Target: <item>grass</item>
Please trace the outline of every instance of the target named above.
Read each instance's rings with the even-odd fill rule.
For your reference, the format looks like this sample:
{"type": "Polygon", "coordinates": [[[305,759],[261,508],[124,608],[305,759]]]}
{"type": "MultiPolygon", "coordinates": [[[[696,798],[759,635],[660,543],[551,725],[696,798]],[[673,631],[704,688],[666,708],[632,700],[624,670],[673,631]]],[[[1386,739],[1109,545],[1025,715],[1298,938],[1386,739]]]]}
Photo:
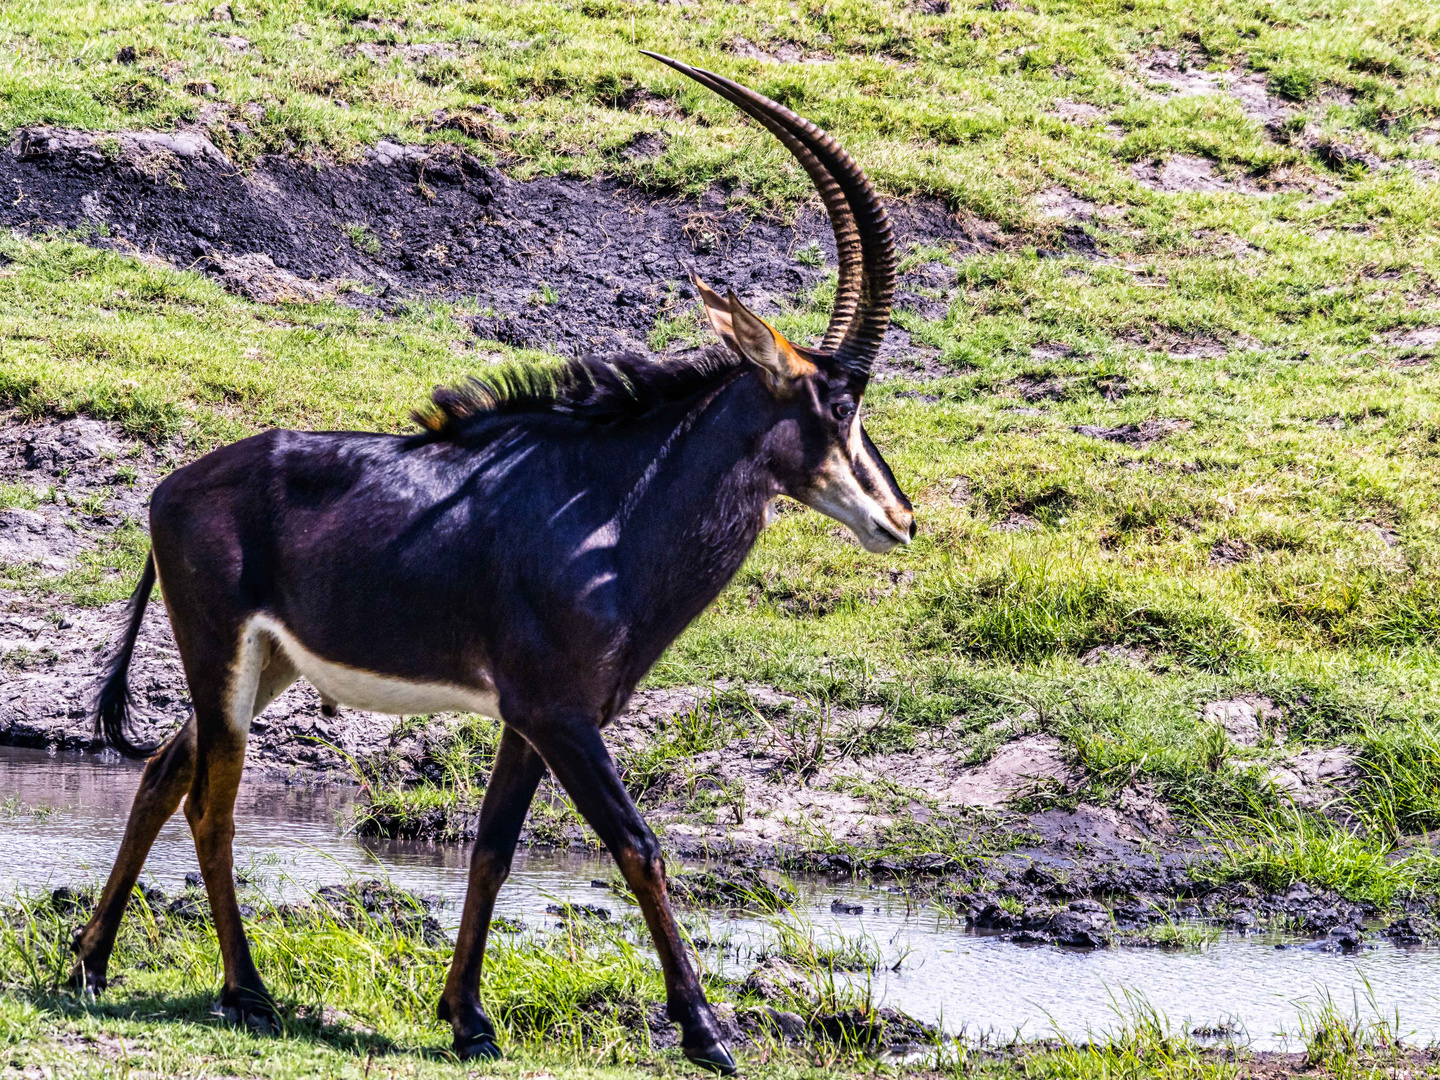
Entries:
{"type": "MultiPolygon", "coordinates": [[[[122,928],[110,970],[114,983],[97,1002],[76,997],[62,986],[72,961],[68,936],[79,914],[40,896],[22,896],[0,909],[0,1045],[12,1070],[63,1077],[130,1075],[219,1075],[286,1078],[306,1076],[443,1078],[478,1075],[448,1058],[449,1030],[432,1015],[450,958],[449,948],[423,920],[424,906],[397,892],[372,913],[333,892],[283,904],[251,892],[257,912],[247,923],[255,959],[282,1011],[282,1034],[259,1039],[229,1027],[210,1011],[220,974],[218,951],[209,919],[181,916],[137,893],[122,928]]],[[[481,997],[497,1026],[507,1060],[484,1068],[486,1076],[693,1076],[677,1052],[655,1047],[644,1019],[664,997],[660,975],[646,949],[636,946],[637,920],[568,919],[555,931],[496,933],[488,951],[481,997]]],[[[1043,1080],[1114,1076],[1230,1078],[1249,1060],[1245,1050],[1206,1051],[1135,994],[1116,1001],[1117,1022],[1083,1041],[1063,1037],[1029,1045],[938,1042],[907,1064],[879,1066],[886,1071],[1043,1080]]],[[[1358,999],[1352,1014],[1326,995],[1300,1019],[1304,1050],[1289,1068],[1322,1067],[1333,1075],[1365,1075],[1421,1063],[1402,1041],[1399,1021],[1378,1015],[1372,996],[1368,1020],[1358,999]]],[[[867,970],[875,960],[862,946],[836,952],[805,926],[776,921],[782,958],[810,989],[786,994],[782,1006],[816,1023],[840,1010],[865,1017],[863,975],[842,980],[836,972],[867,970]]],[[[761,1036],[738,1055],[747,1075],[775,1079],[875,1075],[878,1063],[855,1046],[818,1039],[791,1049],[761,1036]]],[[[704,974],[707,993],[723,1012],[764,1017],[767,1005],[736,982],[704,974]]]]}
{"type": "MultiPolygon", "coordinates": [[[[1437,822],[1440,606],[1440,368],[1407,333],[1440,323],[1440,190],[1409,167],[1433,161],[1440,106],[1440,17],[1421,0],[1277,1],[1241,8],[1215,0],[1044,0],[1012,6],[957,0],[940,17],[897,3],[639,5],[603,0],[492,5],[412,0],[41,4],[30,0],[0,14],[0,128],[40,123],[115,131],[196,121],[207,108],[214,140],[243,168],[267,151],[345,159],[379,138],[455,141],[518,177],[608,175],[667,195],[725,183],[739,202],[783,216],[807,193],[807,181],[770,139],[716,99],[635,53],[649,47],[712,65],[803,111],[841,137],[889,196],[930,195],[998,229],[995,249],[965,258],[931,247],[905,252],[905,269],[940,262],[956,279],[931,319],[903,310],[897,321],[937,353],[943,378],[876,383],[866,397],[867,425],[915,501],[922,531],[913,547],[880,561],[863,553],[829,520],[785,506],[733,584],[656,665],[651,685],[769,684],[839,711],[878,707],[884,720],[843,742],[819,726],[778,727],[801,769],[830,754],[909,750],[935,738],[977,759],[1010,733],[1041,729],[1062,737],[1085,772],[1085,796],[1103,800],[1142,780],[1178,809],[1241,816],[1228,873],[1277,882],[1302,877],[1366,896],[1394,898],[1429,882],[1428,857],[1405,846],[1437,822]],[[1349,826],[1286,808],[1265,777],[1283,754],[1341,742],[1355,747],[1364,772],[1349,826]],[[1160,49],[1199,72],[1248,71],[1301,118],[1270,133],[1229,94],[1172,95],[1140,69],[1160,49]],[[1231,746],[1198,717],[1204,702],[1245,693],[1269,696],[1285,716],[1282,747],[1231,746]],[[1153,192],[1135,181],[1132,165],[1196,154],[1268,191],[1153,192]],[[1096,205],[1097,217],[1074,226],[1107,257],[1073,256],[1036,196],[1059,187],[1096,205]],[[1097,438],[1076,430],[1164,422],[1169,433],[1143,446],[1097,438]],[[635,161],[620,150],[645,130],[669,136],[658,156],[635,161]],[[1144,666],[1080,663],[1092,648],[1137,649],[1144,666]],[[1359,146],[1389,167],[1336,163],[1335,145],[1359,146]],[[819,63],[771,63],[748,48],[798,51],[819,63]],[[1109,113],[1097,123],[1062,119],[1076,102],[1109,113]],[[1055,399],[1028,403],[1023,387],[1048,379],[1055,399]]],[[[29,417],[93,414],[153,441],[181,437],[195,452],[272,425],[402,430],[432,385],[459,380],[481,361],[459,305],[417,301],[391,319],[332,304],[263,306],[230,297],[205,278],[53,235],[0,238],[0,401],[29,417]]],[[[0,586],[99,605],[125,596],[144,552],[143,532],[129,527],[56,579],[0,567],[0,586]]],[[[663,736],[625,763],[638,793],[683,778],[688,755],[765,728],[740,705],[663,736]]],[[[473,802],[491,736],[474,726],[426,793],[375,796],[445,810],[473,802]]],[[[824,327],[832,282],[777,320],[794,337],[824,327]]],[[[656,348],[700,333],[696,313],[674,306],[651,331],[656,348]]],[[[921,830],[895,847],[962,849],[970,833],[921,830]]],[[[743,800],[712,794],[707,813],[744,819],[743,800]]],[[[3,488],[0,507],[33,508],[41,494],[3,488]]],[[[572,819],[562,805],[541,823],[558,836],[572,819]]],[[[355,226],[348,240],[363,251],[379,240],[355,226]]],[[[485,355],[538,358],[485,342],[485,355]]]]}

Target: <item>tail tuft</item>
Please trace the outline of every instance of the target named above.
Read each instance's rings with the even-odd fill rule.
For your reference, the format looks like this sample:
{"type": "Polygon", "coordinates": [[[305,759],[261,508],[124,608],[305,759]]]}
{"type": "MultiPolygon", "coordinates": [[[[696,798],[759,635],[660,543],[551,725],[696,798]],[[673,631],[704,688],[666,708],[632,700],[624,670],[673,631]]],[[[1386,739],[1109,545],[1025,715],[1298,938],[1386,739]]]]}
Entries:
{"type": "Polygon", "coordinates": [[[97,697],[95,719],[95,735],[105,743],[130,758],[147,758],[158,749],[158,744],[146,747],[133,744],[126,734],[130,701],[128,670],[144,614],[157,577],[153,552],[147,556],[141,578],[131,598],[130,623],[110,662],[109,670],[97,697]]]}

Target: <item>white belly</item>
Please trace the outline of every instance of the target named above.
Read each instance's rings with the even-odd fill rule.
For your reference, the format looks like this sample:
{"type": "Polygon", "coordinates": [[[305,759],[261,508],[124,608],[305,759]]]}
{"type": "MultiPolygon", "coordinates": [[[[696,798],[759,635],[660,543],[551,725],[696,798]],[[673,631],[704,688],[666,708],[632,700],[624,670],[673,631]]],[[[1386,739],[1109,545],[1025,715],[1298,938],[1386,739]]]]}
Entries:
{"type": "Polygon", "coordinates": [[[327,661],[307,649],[283,624],[265,614],[252,619],[242,640],[252,639],[256,630],[269,635],[295,666],[301,676],[308,680],[322,695],[347,706],[380,713],[408,715],[442,712],[472,712],[499,719],[498,701],[493,689],[482,689],[441,682],[412,681],[327,661]]]}

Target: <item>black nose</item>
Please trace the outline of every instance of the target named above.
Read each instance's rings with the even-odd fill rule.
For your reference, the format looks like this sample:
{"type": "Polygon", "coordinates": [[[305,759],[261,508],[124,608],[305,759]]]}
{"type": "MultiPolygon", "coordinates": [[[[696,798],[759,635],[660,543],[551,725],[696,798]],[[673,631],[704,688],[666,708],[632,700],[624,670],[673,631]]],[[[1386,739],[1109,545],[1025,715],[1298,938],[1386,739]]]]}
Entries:
{"type": "Polygon", "coordinates": [[[909,529],[909,537],[912,541],[917,533],[917,526],[915,520],[912,515],[912,520],[909,529]]]}

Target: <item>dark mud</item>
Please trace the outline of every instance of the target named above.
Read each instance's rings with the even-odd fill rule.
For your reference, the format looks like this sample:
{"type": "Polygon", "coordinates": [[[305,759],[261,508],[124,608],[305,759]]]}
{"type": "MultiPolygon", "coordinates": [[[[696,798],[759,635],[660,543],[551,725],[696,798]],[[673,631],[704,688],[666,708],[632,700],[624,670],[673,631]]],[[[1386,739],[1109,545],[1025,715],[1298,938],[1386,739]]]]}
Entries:
{"type": "MultiPolygon", "coordinates": [[[[0,226],[39,232],[70,229],[96,245],[149,253],[213,276],[227,288],[261,301],[335,299],[354,305],[386,309],[414,297],[473,298],[480,310],[471,321],[477,337],[568,354],[643,347],[659,316],[688,305],[687,267],[736,291],[761,314],[774,313],[812,290],[826,272],[816,252],[834,266],[834,240],[822,211],[807,205],[788,223],[757,219],[731,207],[727,194],[713,188],[699,199],[660,197],[604,180],[544,179],[518,182],[453,146],[414,147],[383,141],[353,164],[307,163],[281,156],[262,157],[248,172],[235,168],[200,131],[106,135],[36,128],[18,131],[0,162],[0,226]]],[[[914,241],[964,254],[989,249],[994,236],[982,226],[963,222],[938,201],[892,203],[891,213],[902,249],[914,241]]],[[[950,286],[928,263],[901,281],[899,304],[935,308],[950,286]]],[[[887,360],[901,369],[912,352],[906,332],[895,329],[887,360]]],[[[920,352],[918,370],[933,357],[920,352]]]]}

